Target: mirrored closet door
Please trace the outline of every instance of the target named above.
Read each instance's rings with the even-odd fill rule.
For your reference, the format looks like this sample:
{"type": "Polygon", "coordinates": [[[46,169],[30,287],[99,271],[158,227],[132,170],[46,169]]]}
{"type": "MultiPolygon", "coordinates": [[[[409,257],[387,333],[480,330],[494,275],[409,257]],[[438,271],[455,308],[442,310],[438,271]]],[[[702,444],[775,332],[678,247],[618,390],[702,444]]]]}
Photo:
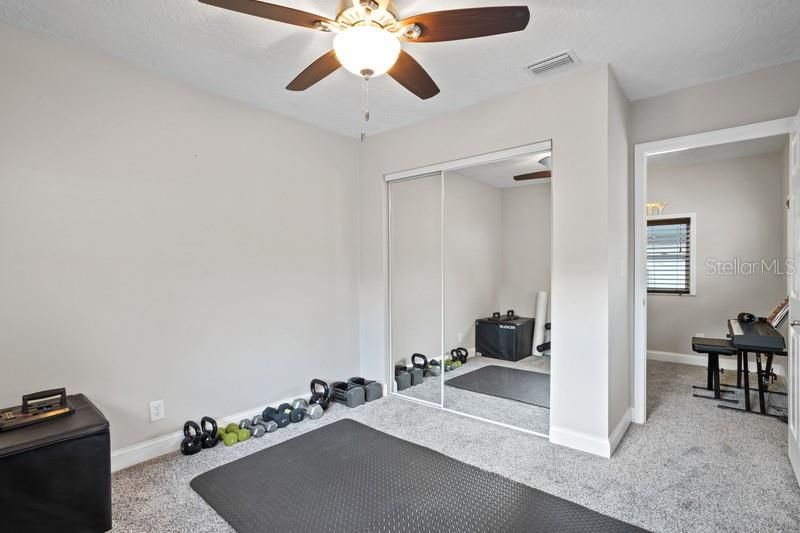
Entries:
{"type": "Polygon", "coordinates": [[[443,189],[442,172],[429,175],[391,182],[388,187],[389,203],[390,356],[394,375],[393,390],[399,395],[441,406],[442,388],[443,270],[443,230],[442,209],[443,189]]]}
{"type": "Polygon", "coordinates": [[[445,348],[443,402],[445,408],[542,434],[549,433],[550,365],[549,332],[546,328],[550,287],[551,194],[551,153],[547,151],[444,172],[444,338],[445,348]]]}

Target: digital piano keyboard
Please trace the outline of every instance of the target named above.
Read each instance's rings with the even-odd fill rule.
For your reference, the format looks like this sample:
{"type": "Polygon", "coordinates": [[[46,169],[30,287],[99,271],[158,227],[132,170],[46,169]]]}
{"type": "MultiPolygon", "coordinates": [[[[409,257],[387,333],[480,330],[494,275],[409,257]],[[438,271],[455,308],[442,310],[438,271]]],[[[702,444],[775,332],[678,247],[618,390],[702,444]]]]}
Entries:
{"type": "Polygon", "coordinates": [[[748,352],[761,353],[778,353],[785,351],[785,344],[784,337],[774,328],[768,322],[759,320],[749,323],[740,321],[736,319],[730,319],[728,322],[729,334],[732,343],[737,349],[748,352]]]}

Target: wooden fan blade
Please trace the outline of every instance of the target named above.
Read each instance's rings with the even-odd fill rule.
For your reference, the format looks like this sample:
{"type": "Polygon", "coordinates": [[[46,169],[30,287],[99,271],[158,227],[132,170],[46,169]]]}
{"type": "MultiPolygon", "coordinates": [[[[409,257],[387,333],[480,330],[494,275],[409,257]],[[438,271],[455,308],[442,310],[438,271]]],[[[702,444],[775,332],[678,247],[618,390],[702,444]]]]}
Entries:
{"type": "Polygon", "coordinates": [[[387,73],[405,88],[423,100],[431,98],[440,92],[439,88],[422,66],[409,54],[402,50],[401,51],[398,59],[391,69],[387,73]]]}
{"type": "Polygon", "coordinates": [[[547,170],[548,171],[541,171],[535,172],[514,176],[514,181],[521,181],[538,179],[551,178],[551,171],[547,170]]]}
{"type": "Polygon", "coordinates": [[[335,52],[332,50],[316,60],[304,70],[293,80],[287,85],[286,89],[293,91],[303,91],[320,81],[340,68],[341,64],[337,58],[335,52]]]}
{"type": "Polygon", "coordinates": [[[294,25],[313,29],[317,29],[317,22],[323,22],[331,23],[334,22],[325,17],[302,11],[286,7],[255,0],[198,0],[202,3],[250,15],[294,25]]]}
{"type": "Polygon", "coordinates": [[[467,39],[520,31],[526,28],[530,19],[530,12],[528,6],[509,6],[505,7],[470,8],[425,13],[410,17],[399,22],[402,26],[414,24],[418,25],[421,30],[420,36],[408,42],[437,42],[467,39]]]}

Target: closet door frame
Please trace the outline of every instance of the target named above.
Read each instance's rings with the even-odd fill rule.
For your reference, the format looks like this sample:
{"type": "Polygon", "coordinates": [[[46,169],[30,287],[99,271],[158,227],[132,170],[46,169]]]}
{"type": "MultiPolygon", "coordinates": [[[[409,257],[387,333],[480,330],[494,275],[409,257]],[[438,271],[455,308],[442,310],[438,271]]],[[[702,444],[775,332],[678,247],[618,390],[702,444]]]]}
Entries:
{"type": "Polygon", "coordinates": [[[448,161],[440,162],[391,173],[385,174],[387,211],[387,234],[386,259],[387,263],[386,306],[387,325],[386,352],[388,356],[387,389],[390,395],[404,400],[429,406],[470,418],[546,438],[548,435],[485,418],[461,412],[444,407],[444,368],[441,374],[440,384],[441,390],[439,404],[402,395],[395,391],[393,386],[394,374],[392,346],[392,290],[391,255],[392,237],[391,233],[392,221],[391,183],[401,181],[429,177],[439,174],[441,186],[441,296],[440,305],[441,309],[440,322],[441,353],[443,358],[445,351],[444,341],[445,313],[445,230],[445,173],[465,168],[553,150],[552,139],[448,161]]]}

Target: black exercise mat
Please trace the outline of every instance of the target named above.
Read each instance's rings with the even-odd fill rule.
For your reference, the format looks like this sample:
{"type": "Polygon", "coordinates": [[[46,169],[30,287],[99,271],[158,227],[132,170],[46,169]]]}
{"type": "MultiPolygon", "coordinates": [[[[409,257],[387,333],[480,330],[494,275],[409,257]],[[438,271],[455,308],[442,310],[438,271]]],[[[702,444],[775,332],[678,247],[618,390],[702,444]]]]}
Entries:
{"type": "Polygon", "coordinates": [[[542,373],[495,365],[488,365],[445,381],[446,385],[479,393],[513,400],[550,409],[550,375],[542,373]]]}
{"type": "Polygon", "coordinates": [[[293,532],[554,532],[630,532],[643,530],[568,501],[456,460],[432,450],[375,430],[348,418],[322,427],[205,473],[193,479],[191,485],[238,533],[293,532]]]}

